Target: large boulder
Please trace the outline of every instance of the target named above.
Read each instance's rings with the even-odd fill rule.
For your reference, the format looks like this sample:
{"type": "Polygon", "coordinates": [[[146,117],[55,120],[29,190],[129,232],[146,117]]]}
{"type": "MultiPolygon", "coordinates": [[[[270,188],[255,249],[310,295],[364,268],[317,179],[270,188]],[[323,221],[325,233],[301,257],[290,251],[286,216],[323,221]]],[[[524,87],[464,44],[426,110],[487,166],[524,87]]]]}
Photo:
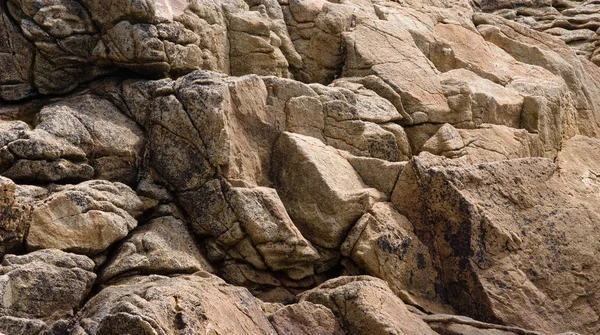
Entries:
{"type": "Polygon", "coordinates": [[[598,171],[598,140],[579,136],[565,143],[556,163],[549,159],[537,158],[515,159],[472,166],[434,158],[429,155],[416,156],[403,171],[392,195],[392,202],[414,225],[416,234],[432,253],[435,267],[439,270],[446,289],[448,301],[460,312],[480,319],[551,332],[574,330],[594,334],[598,328],[598,308],[593,302],[600,293],[595,277],[598,273],[598,260],[594,255],[599,247],[597,226],[600,219],[597,204],[600,184],[594,171],[598,171]],[[591,280],[580,280],[581,276],[591,280]]]}
{"type": "Polygon", "coordinates": [[[103,282],[118,276],[137,274],[158,274],[191,273],[199,271],[215,272],[211,265],[206,260],[184,222],[171,216],[167,216],[154,219],[133,231],[119,246],[115,251],[112,258],[105,263],[99,275],[99,281],[103,282]]]}
{"type": "Polygon", "coordinates": [[[278,191],[293,221],[305,237],[317,245],[327,248],[338,248],[346,235],[358,219],[363,214],[376,202],[386,198],[385,194],[366,186],[360,177],[348,162],[334,149],[313,138],[290,133],[283,133],[275,145],[273,160],[279,163],[273,168],[278,191]]]}
{"type": "Polygon", "coordinates": [[[151,334],[186,333],[197,334],[224,333],[231,334],[264,334],[272,335],[277,334],[261,309],[260,302],[245,289],[228,285],[220,279],[206,272],[199,272],[193,275],[169,277],[155,275],[130,278],[104,289],[86,303],[78,315],[79,322],[75,325],[74,334],[85,334],[151,334]]]}
{"type": "MultiPolygon", "coordinates": [[[[0,268],[0,317],[7,317],[39,319],[47,321],[53,321],[71,316],[85,300],[90,292],[96,278],[93,261],[85,256],[66,253],[60,250],[46,249],[20,256],[14,255],[5,255],[0,268]]],[[[4,329],[4,321],[0,325],[0,330],[4,329]]],[[[25,324],[22,322],[15,320],[15,324],[25,324]]],[[[33,327],[37,322],[31,322],[33,327]]]]}
{"type": "Polygon", "coordinates": [[[340,277],[324,283],[317,287],[302,294],[300,298],[301,303],[306,301],[326,306],[340,319],[343,330],[349,335],[370,333],[374,335],[393,334],[422,334],[432,335],[436,334],[431,328],[416,315],[410,312],[400,298],[395,296],[384,281],[371,277],[365,276],[363,277],[340,277]]]}
{"type": "Polygon", "coordinates": [[[31,214],[31,220],[28,234],[26,238],[27,250],[33,250],[51,248],[90,255],[95,255],[105,250],[115,242],[123,238],[138,225],[136,218],[141,214],[142,202],[128,185],[99,180],[92,180],[81,184],[60,186],[52,193],[45,198],[33,203],[34,208],[31,214]]]}

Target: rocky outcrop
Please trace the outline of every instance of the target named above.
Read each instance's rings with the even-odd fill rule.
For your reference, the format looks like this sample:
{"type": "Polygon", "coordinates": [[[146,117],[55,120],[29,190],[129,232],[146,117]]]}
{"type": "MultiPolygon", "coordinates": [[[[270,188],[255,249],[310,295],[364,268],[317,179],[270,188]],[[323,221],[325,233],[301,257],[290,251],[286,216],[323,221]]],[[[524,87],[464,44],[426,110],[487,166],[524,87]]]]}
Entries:
{"type": "Polygon", "coordinates": [[[300,303],[289,305],[278,310],[269,317],[269,320],[279,335],[289,334],[308,335],[316,334],[321,335],[341,335],[345,334],[342,330],[338,321],[330,310],[325,306],[304,301],[300,303]]]}
{"type": "Polygon", "coordinates": [[[365,213],[376,201],[385,200],[385,195],[379,193],[374,189],[370,189],[365,185],[349,163],[334,150],[315,139],[292,134],[284,133],[277,142],[274,151],[274,158],[280,165],[274,172],[278,188],[291,215],[303,234],[320,246],[327,248],[338,248],[351,227],[361,215],[365,213]]]}
{"type": "Polygon", "coordinates": [[[517,159],[471,166],[462,164],[443,166],[432,157],[426,155],[415,159],[403,170],[392,196],[392,201],[414,224],[416,236],[427,245],[434,255],[434,265],[440,272],[451,304],[460,312],[470,314],[480,319],[551,332],[574,330],[593,334],[597,327],[597,312],[594,304],[582,298],[579,292],[595,292],[593,281],[579,280],[582,273],[588,278],[594,277],[595,261],[593,255],[597,242],[597,223],[600,218],[596,208],[598,185],[590,171],[597,170],[596,149],[578,159],[573,157],[598,145],[598,140],[582,137],[576,137],[564,144],[556,162],[541,158],[517,159]],[[553,302],[557,299],[565,303],[558,305],[553,302]],[[541,305],[545,313],[536,312],[541,305]],[[574,312],[578,316],[567,316],[574,312]]]}
{"type": "Polygon", "coordinates": [[[340,319],[342,327],[347,334],[387,334],[391,333],[408,334],[436,334],[427,324],[408,310],[402,301],[390,292],[389,287],[381,280],[370,277],[341,277],[324,283],[314,289],[302,294],[300,300],[321,304],[332,310],[340,319]]]}
{"type": "Polygon", "coordinates": [[[68,331],[80,334],[115,334],[125,332],[130,334],[165,333],[194,333],[198,334],[213,333],[246,334],[276,334],[260,307],[260,302],[245,289],[229,286],[219,279],[206,272],[199,272],[193,275],[170,277],[161,276],[133,277],[102,290],[85,305],[78,316],[79,323],[68,331]]]}
{"type": "Polygon", "coordinates": [[[597,3],[593,1],[562,1],[557,3],[545,1],[534,2],[520,1],[513,3],[506,1],[475,1],[481,10],[494,13],[507,19],[515,21],[559,38],[565,43],[573,48],[577,54],[588,59],[597,64],[599,60],[598,43],[599,39],[597,33],[599,17],[598,12],[599,8],[597,3]]]}
{"type": "Polygon", "coordinates": [[[198,271],[215,272],[200,250],[184,222],[171,216],[154,219],[134,231],[123,241],[114,253],[114,258],[107,260],[99,274],[99,281],[103,282],[119,276],[135,274],[159,274],[182,273],[194,273],[198,271]]]}
{"type": "Polygon", "coordinates": [[[597,243],[600,143],[600,72],[597,65],[595,1],[371,0],[115,0],[108,2],[81,0],[0,0],[0,258],[0,332],[11,334],[323,334],[531,334],[576,331],[586,335],[598,333],[597,243]]]}
{"type": "Polygon", "coordinates": [[[54,248],[93,256],[105,250],[113,243],[123,238],[138,225],[135,217],[139,215],[142,203],[132,190],[124,184],[97,180],[70,186],[60,187],[46,198],[34,204],[26,242],[28,250],[54,248]]]}
{"type": "MultiPolygon", "coordinates": [[[[97,276],[93,273],[94,265],[92,260],[84,256],[67,253],[53,249],[45,249],[21,256],[13,255],[5,255],[0,268],[0,294],[2,302],[0,306],[0,318],[8,317],[54,321],[73,315],[74,310],[78,309],[84,302],[97,276]]],[[[15,321],[9,322],[10,318],[7,318],[6,329],[3,321],[0,330],[7,330],[15,326],[10,323],[21,324],[24,330],[30,327],[37,328],[35,321],[15,321]]]]}

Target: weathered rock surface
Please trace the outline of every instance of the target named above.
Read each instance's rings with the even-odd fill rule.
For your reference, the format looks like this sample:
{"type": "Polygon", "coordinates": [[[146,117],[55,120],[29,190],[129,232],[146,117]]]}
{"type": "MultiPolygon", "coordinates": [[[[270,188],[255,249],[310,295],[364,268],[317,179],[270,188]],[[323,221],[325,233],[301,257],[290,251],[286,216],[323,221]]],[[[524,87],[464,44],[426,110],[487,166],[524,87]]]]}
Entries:
{"type": "Polygon", "coordinates": [[[362,216],[350,232],[341,249],[342,255],[349,258],[360,268],[368,274],[382,279],[389,283],[391,290],[407,302],[414,303],[430,311],[441,311],[444,307],[436,299],[436,285],[440,285],[437,271],[433,268],[430,254],[428,248],[420,242],[414,234],[412,225],[407,218],[396,211],[390,203],[376,203],[370,211],[362,216]]]}
{"type": "Polygon", "coordinates": [[[475,1],[483,11],[492,12],[507,19],[521,23],[539,31],[543,31],[560,39],[575,50],[578,55],[585,57],[598,64],[599,59],[598,44],[599,39],[597,33],[599,19],[600,20],[598,3],[594,1],[562,1],[558,3],[547,1],[515,1],[513,5],[508,1],[475,1]]]}
{"type": "Polygon", "coordinates": [[[279,335],[291,334],[305,335],[342,335],[346,333],[342,331],[340,324],[333,314],[331,310],[322,305],[304,301],[299,303],[290,305],[282,308],[278,310],[269,317],[269,320],[279,335]]]}
{"type": "Polygon", "coordinates": [[[29,216],[31,211],[31,207],[27,205],[18,203],[15,193],[17,187],[14,182],[9,179],[0,176],[0,217],[3,217],[0,221],[0,256],[20,248],[22,244],[28,229],[29,216]]]}
{"type": "MultiPolygon", "coordinates": [[[[0,296],[2,297],[0,307],[0,317],[28,318],[49,321],[53,321],[73,315],[74,310],[78,309],[85,300],[97,276],[93,272],[94,264],[90,258],[84,256],[66,253],[59,250],[44,249],[21,256],[13,255],[6,255],[3,259],[0,269],[0,296]]],[[[22,327],[27,329],[40,327],[37,322],[31,321],[29,326],[25,326],[26,322],[19,322],[8,318],[6,327],[12,329],[11,323],[24,325],[22,327]]],[[[4,330],[2,325],[0,330],[4,330]]]]}
{"type": "Polygon", "coordinates": [[[78,315],[79,323],[70,331],[76,334],[119,334],[125,332],[129,334],[161,334],[176,333],[209,334],[213,333],[242,334],[277,334],[260,308],[260,302],[251,295],[246,289],[230,286],[220,279],[206,272],[199,272],[193,275],[169,277],[155,275],[131,278],[103,289],[86,304],[78,315]]]}
{"type": "Polygon", "coordinates": [[[199,271],[215,272],[199,249],[184,222],[171,216],[154,219],[132,232],[120,245],[114,253],[114,258],[107,261],[99,275],[99,281],[103,282],[115,277],[134,274],[159,274],[182,273],[193,273],[199,271]]]}
{"type": "Polygon", "coordinates": [[[21,121],[12,121],[4,123],[0,127],[0,143],[4,148],[0,160],[0,170],[4,175],[18,182],[39,183],[88,180],[96,178],[129,183],[136,181],[144,144],[144,137],[138,126],[118,110],[110,101],[94,95],[89,94],[73,97],[43,106],[32,122],[36,124],[34,128],[21,121]]]}
{"type": "Polygon", "coordinates": [[[356,220],[372,206],[374,202],[384,200],[385,196],[376,190],[368,188],[349,163],[334,149],[325,145],[316,139],[284,132],[276,143],[274,151],[274,160],[280,163],[274,171],[278,189],[291,216],[301,232],[317,245],[327,248],[338,248],[356,220]]]}
{"type": "Polygon", "coordinates": [[[596,305],[587,299],[596,294],[595,280],[581,280],[581,276],[592,278],[597,275],[598,262],[594,255],[598,247],[597,225],[600,219],[597,207],[599,185],[592,171],[597,171],[597,151],[598,140],[585,137],[576,137],[565,143],[555,163],[547,159],[537,158],[517,159],[472,166],[443,166],[427,155],[416,158],[405,167],[392,195],[392,201],[413,223],[416,234],[434,255],[434,266],[439,270],[448,294],[448,301],[459,311],[482,319],[551,332],[573,330],[589,333],[596,333],[598,316],[596,305]]]}
{"type": "Polygon", "coordinates": [[[103,251],[115,242],[127,236],[129,232],[138,225],[135,217],[139,215],[142,204],[140,200],[130,188],[123,184],[97,180],[74,185],[70,185],[57,188],[56,192],[34,205],[35,209],[31,212],[31,220],[26,241],[28,250],[52,248],[89,255],[94,255],[103,251]]]}
{"type": "Polygon", "coordinates": [[[440,334],[459,335],[476,335],[474,334],[489,335],[541,335],[542,333],[534,331],[530,331],[523,328],[504,326],[477,321],[467,317],[461,316],[437,314],[439,315],[427,315],[422,317],[425,322],[434,330],[440,334]]]}
{"type": "Polygon", "coordinates": [[[408,311],[402,300],[395,296],[384,281],[371,277],[340,277],[326,282],[315,288],[302,294],[300,300],[325,305],[340,319],[343,330],[348,334],[388,334],[392,333],[405,334],[436,334],[430,327],[417,316],[408,311]]]}

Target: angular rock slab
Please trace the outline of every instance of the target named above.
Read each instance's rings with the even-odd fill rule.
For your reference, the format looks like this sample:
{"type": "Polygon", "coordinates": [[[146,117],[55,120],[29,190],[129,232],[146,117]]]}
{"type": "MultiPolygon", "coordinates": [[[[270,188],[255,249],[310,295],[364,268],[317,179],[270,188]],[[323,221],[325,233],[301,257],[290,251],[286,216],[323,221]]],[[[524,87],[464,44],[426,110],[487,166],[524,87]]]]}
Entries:
{"type": "Polygon", "coordinates": [[[72,254],[53,249],[46,249],[33,252],[22,256],[12,255],[5,256],[0,267],[0,317],[9,316],[20,318],[35,318],[52,321],[71,316],[88,295],[96,278],[93,272],[94,264],[92,260],[85,256],[72,254]]]}
{"type": "Polygon", "coordinates": [[[151,334],[256,334],[273,335],[277,334],[262,311],[258,300],[251,295],[246,289],[230,286],[217,277],[205,272],[199,272],[195,274],[169,278],[155,275],[140,277],[133,277],[104,289],[87,302],[79,314],[79,323],[73,333],[78,334],[95,334],[99,335],[120,334],[142,335],[151,334]]]}
{"type": "Polygon", "coordinates": [[[429,311],[439,311],[444,310],[435,288],[439,284],[438,273],[433,267],[430,253],[426,246],[422,244],[414,234],[412,225],[407,218],[396,211],[391,204],[382,202],[374,205],[372,209],[361,217],[348,235],[341,248],[342,255],[351,259],[357,266],[368,274],[384,280],[388,283],[392,291],[406,301],[419,306],[423,309],[429,311]]]}
{"type": "Polygon", "coordinates": [[[193,273],[199,271],[215,272],[213,268],[204,257],[186,226],[184,222],[171,216],[154,219],[133,231],[122,243],[115,252],[113,258],[109,260],[100,273],[99,281],[103,282],[120,275],[147,274],[193,273]]]}
{"type": "Polygon", "coordinates": [[[276,191],[272,189],[259,187],[250,189],[244,188],[232,188],[229,194],[229,202],[240,221],[243,228],[269,268],[275,271],[285,271],[288,276],[295,279],[301,279],[314,273],[314,262],[319,259],[319,255],[310,242],[305,239],[290,218],[276,191]]]}
{"type": "Polygon", "coordinates": [[[437,334],[415,314],[409,312],[402,300],[393,294],[385,282],[377,278],[365,276],[357,277],[339,277],[328,281],[311,290],[304,293],[299,297],[301,302],[306,301],[326,306],[340,319],[343,329],[348,335],[371,334],[375,335],[400,334],[415,334],[432,335],[437,334]]]}
{"type": "Polygon", "coordinates": [[[600,273],[598,254],[600,243],[598,202],[600,193],[598,140],[577,136],[564,144],[555,165],[552,160],[539,158],[516,159],[472,166],[453,166],[450,160],[433,161],[432,156],[424,155],[414,158],[403,171],[392,195],[392,201],[398,209],[410,219],[420,240],[429,247],[434,259],[434,264],[440,271],[449,302],[460,312],[484,320],[548,332],[577,331],[584,333],[598,333],[600,309],[595,302],[600,295],[600,287],[597,278],[600,273]]]}
{"type": "Polygon", "coordinates": [[[277,189],[292,219],[302,234],[309,240],[315,244],[326,248],[338,248],[356,220],[370,208],[374,202],[383,200],[387,197],[382,193],[365,185],[359,175],[348,162],[334,149],[313,138],[291,133],[283,133],[275,145],[273,160],[274,179],[277,185],[277,189]]]}
{"type": "Polygon", "coordinates": [[[269,320],[279,335],[345,335],[338,321],[330,310],[322,305],[315,304],[305,301],[295,304],[289,305],[278,310],[269,316],[269,320]]]}
{"type": "Polygon", "coordinates": [[[142,202],[128,185],[99,180],[92,180],[81,184],[59,187],[57,191],[38,203],[34,204],[29,232],[26,241],[28,250],[53,248],[85,254],[94,255],[103,251],[115,242],[125,237],[133,229],[138,225],[136,219],[142,206],[142,202]]]}

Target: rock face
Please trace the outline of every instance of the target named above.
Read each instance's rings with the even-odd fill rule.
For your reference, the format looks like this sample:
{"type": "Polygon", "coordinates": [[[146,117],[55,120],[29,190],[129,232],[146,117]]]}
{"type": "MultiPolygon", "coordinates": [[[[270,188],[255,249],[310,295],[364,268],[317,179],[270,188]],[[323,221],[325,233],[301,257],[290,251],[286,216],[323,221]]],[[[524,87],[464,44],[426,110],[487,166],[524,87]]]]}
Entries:
{"type": "Polygon", "coordinates": [[[130,334],[190,333],[201,334],[219,333],[238,334],[276,334],[260,307],[260,303],[247,290],[230,286],[206,272],[198,272],[197,274],[170,278],[162,276],[133,277],[102,290],[84,306],[80,313],[80,323],[71,331],[81,334],[116,334],[126,332],[130,334]]]}
{"type": "Polygon", "coordinates": [[[545,1],[534,2],[524,1],[517,1],[513,4],[509,1],[475,1],[483,11],[492,12],[507,19],[512,20],[528,26],[535,30],[542,31],[559,38],[565,43],[575,49],[577,54],[591,60],[596,64],[600,61],[598,49],[598,41],[597,28],[594,22],[598,22],[598,3],[591,1],[565,1],[558,4],[545,1]]]}
{"type": "Polygon", "coordinates": [[[600,211],[600,50],[598,1],[376,0],[0,0],[0,333],[52,335],[115,334],[541,334],[567,333],[594,334],[600,333],[599,239],[600,211]]]}
{"type": "Polygon", "coordinates": [[[374,189],[369,189],[347,161],[334,150],[315,139],[292,134],[284,133],[277,142],[274,149],[274,159],[281,164],[275,170],[275,178],[291,216],[294,220],[303,234],[320,246],[327,248],[338,248],[351,227],[361,215],[367,211],[375,201],[385,199],[384,195],[380,194],[374,189]]]}
{"type": "Polygon", "coordinates": [[[73,311],[80,307],[89,293],[96,278],[93,272],[94,264],[91,259],[81,255],[70,254],[54,249],[45,249],[21,256],[11,255],[5,256],[0,267],[0,296],[2,296],[2,303],[0,307],[0,317],[7,317],[28,318],[46,320],[56,320],[73,315],[73,311]]]}
{"type": "Polygon", "coordinates": [[[154,219],[134,231],[122,243],[114,253],[114,258],[107,261],[99,276],[99,280],[104,281],[124,274],[143,273],[160,273],[164,274],[175,273],[192,273],[203,270],[208,271],[214,271],[197,246],[192,236],[186,227],[185,223],[171,216],[154,219]]]}
{"type": "Polygon", "coordinates": [[[302,294],[301,301],[307,301],[323,305],[332,310],[341,320],[342,326],[347,334],[387,334],[391,333],[406,334],[432,334],[436,333],[414,314],[408,311],[402,300],[392,294],[383,280],[367,277],[341,277],[324,283],[314,289],[302,294]]]}
{"type": "Polygon", "coordinates": [[[102,252],[112,244],[126,236],[138,224],[134,217],[141,210],[142,203],[132,190],[124,184],[96,180],[72,186],[59,187],[56,192],[34,205],[36,208],[32,211],[29,232],[26,239],[27,248],[31,250],[52,248],[92,255],[102,252]]]}
{"type": "Polygon", "coordinates": [[[597,266],[593,255],[599,246],[596,224],[600,218],[596,204],[598,197],[598,183],[589,179],[590,172],[598,169],[596,158],[598,151],[576,158],[578,154],[597,147],[600,142],[584,137],[576,137],[565,143],[556,163],[548,159],[538,158],[519,159],[469,166],[443,167],[431,162],[431,157],[424,156],[415,159],[403,170],[391,199],[415,225],[416,234],[440,259],[434,260],[448,289],[448,300],[461,312],[472,311],[481,319],[551,332],[559,332],[574,329],[587,333],[597,332],[597,311],[595,304],[582,301],[578,292],[596,292],[595,281],[581,281],[578,276],[597,266]],[[535,312],[541,305],[545,311],[542,315],[535,312]],[[553,299],[558,299],[566,304],[556,305],[553,299]]]}
{"type": "Polygon", "coordinates": [[[342,330],[337,320],[331,311],[325,306],[304,301],[300,303],[287,306],[278,310],[269,317],[269,319],[278,334],[300,334],[337,335],[341,335],[346,334],[342,330]]]}

